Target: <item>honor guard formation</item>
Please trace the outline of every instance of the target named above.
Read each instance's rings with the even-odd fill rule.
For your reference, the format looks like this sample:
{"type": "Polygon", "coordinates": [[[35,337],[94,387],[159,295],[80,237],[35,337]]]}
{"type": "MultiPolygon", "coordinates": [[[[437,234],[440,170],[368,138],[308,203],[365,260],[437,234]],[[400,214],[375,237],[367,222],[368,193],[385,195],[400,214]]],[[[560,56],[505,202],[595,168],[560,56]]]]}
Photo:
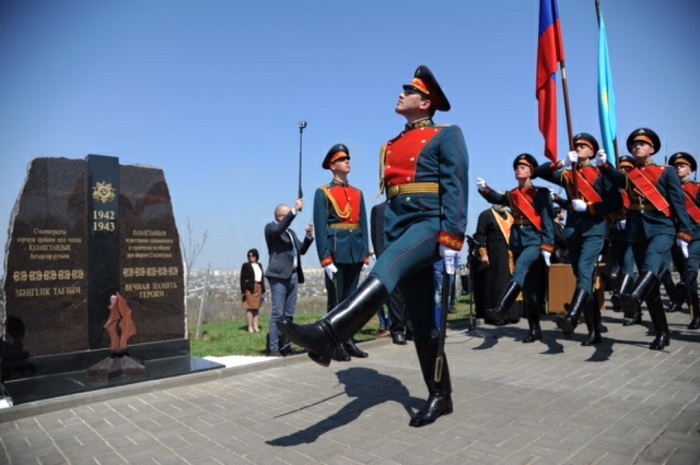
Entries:
{"type": "MultiPolygon", "coordinates": [[[[419,428],[453,411],[450,369],[444,349],[447,314],[450,310],[455,268],[467,268],[477,315],[490,325],[507,325],[526,318],[529,330],[521,342],[530,344],[543,339],[541,319],[553,319],[564,338],[572,339],[582,319],[586,329],[581,346],[595,346],[603,342],[601,313],[606,307],[604,290],[610,291],[610,307],[621,314],[621,325],[639,325],[645,308],[653,325],[652,350],[661,350],[672,344],[660,287],[662,282],[675,310],[687,302],[692,316],[687,328],[696,330],[700,325],[697,273],[700,262],[700,186],[689,179],[697,164],[691,154],[679,151],[669,159],[670,166],[655,164],[653,157],[661,147],[660,137],[650,128],[635,129],[626,140],[630,154],[611,161],[594,136],[584,131],[572,136],[572,149],[561,159],[539,161],[530,153],[521,153],[511,161],[516,187],[498,190],[479,177],[476,181],[477,192],[493,206],[480,214],[475,235],[467,235],[468,174],[469,159],[465,141],[459,126],[435,123],[435,113],[450,111],[451,105],[430,68],[420,65],[400,94],[394,110],[407,121],[403,130],[380,148],[380,184],[384,199],[372,208],[372,241],[377,253],[369,249],[368,219],[362,192],[349,183],[350,149],[344,144],[334,144],[323,158],[322,168],[333,173],[330,182],[316,189],[313,204],[315,241],[328,295],[327,313],[318,323],[298,325],[280,302],[289,279],[288,272],[270,280],[277,327],[269,348],[274,356],[290,341],[306,349],[310,358],[322,366],[368,356],[353,340],[354,335],[387,304],[398,324],[391,328],[392,341],[401,345],[412,339],[429,397],[408,424],[419,428]],[[549,315],[552,287],[561,287],[550,272],[552,265],[568,267],[576,281],[559,315],[549,315]],[[377,260],[363,281],[360,273],[368,269],[371,254],[377,260]],[[466,264],[458,263],[466,242],[466,264]],[[679,271],[680,281],[675,283],[670,269],[679,271]],[[392,305],[390,297],[399,298],[400,305],[392,305]]],[[[268,245],[275,230],[282,240],[278,248],[289,253],[286,270],[297,270],[299,256],[312,243],[311,229],[303,243],[286,230],[303,203],[301,197],[292,209],[283,205],[276,210],[277,221],[267,226],[268,245]]],[[[272,261],[266,275],[274,269],[272,261]]]]}

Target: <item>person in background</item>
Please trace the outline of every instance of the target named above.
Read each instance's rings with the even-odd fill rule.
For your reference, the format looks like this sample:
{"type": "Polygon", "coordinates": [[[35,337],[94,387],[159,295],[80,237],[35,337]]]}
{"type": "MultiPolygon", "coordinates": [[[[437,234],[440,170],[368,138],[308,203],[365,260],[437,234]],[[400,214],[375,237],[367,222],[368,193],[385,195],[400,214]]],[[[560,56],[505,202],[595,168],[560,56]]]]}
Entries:
{"type": "Polygon", "coordinates": [[[507,317],[505,313],[522,291],[524,311],[529,327],[529,333],[521,342],[532,343],[542,338],[540,323],[540,308],[544,302],[545,286],[545,265],[549,267],[552,253],[555,249],[554,241],[553,207],[548,188],[534,186],[531,181],[538,164],[532,155],[525,153],[517,156],[513,162],[513,169],[518,186],[504,194],[492,190],[483,178],[477,178],[477,188],[482,197],[493,204],[508,205],[514,218],[509,245],[515,260],[514,271],[506,287],[502,293],[495,307],[486,309],[485,316],[503,325],[507,317]]]}
{"type": "MultiPolygon", "coordinates": [[[[613,216],[612,224],[609,228],[609,242],[611,251],[610,255],[612,263],[611,280],[615,284],[611,296],[612,311],[621,312],[620,295],[630,293],[634,285],[634,276],[635,264],[632,249],[627,241],[625,233],[627,212],[630,206],[629,196],[625,190],[620,190],[623,204],[620,211],[613,216]]],[[[625,173],[635,167],[635,159],[630,155],[623,155],[618,158],[618,169],[625,173]]],[[[637,323],[632,319],[625,319],[622,324],[627,326],[637,323]]]]}
{"type": "Polygon", "coordinates": [[[387,246],[370,273],[355,292],[318,322],[308,325],[282,324],[282,330],[286,337],[309,350],[310,358],[324,366],[328,366],[337,347],[362,328],[376,313],[396,287],[400,286],[413,332],[414,342],[422,374],[429,393],[428,399],[410,421],[409,426],[420,427],[433,423],[441,416],[453,413],[452,389],[447,358],[441,357],[441,377],[435,378],[441,331],[436,325],[433,280],[433,263],[443,257],[449,264],[463,247],[468,215],[468,153],[461,129],[454,125],[437,125],[431,120],[436,110],[449,111],[450,104],[429,68],[422,65],[415,71],[413,81],[404,85],[394,111],[405,118],[406,124],[401,133],[386,144],[380,153],[381,186],[387,195],[387,205],[384,216],[384,238],[387,246]]]}
{"type": "MultiPolygon", "coordinates": [[[[410,322],[407,320],[404,300],[398,287],[390,294],[387,304],[389,311],[389,319],[391,323],[389,330],[394,344],[401,345],[407,345],[407,339],[411,338],[410,322]]],[[[382,254],[385,248],[384,239],[384,215],[387,203],[384,201],[372,207],[370,215],[370,224],[371,238],[376,260],[382,254]]],[[[384,312],[384,306],[379,310],[380,314],[384,312]]]]}
{"type": "Polygon", "coordinates": [[[655,338],[649,346],[651,350],[661,350],[670,344],[670,334],[659,288],[660,279],[668,267],[671,249],[675,242],[681,249],[684,257],[688,258],[688,245],[693,239],[691,221],[686,207],[683,189],[677,174],[667,166],[655,165],[651,157],[661,148],[660,138],[652,129],[640,128],[631,133],[627,140],[627,147],[635,158],[635,166],[626,173],[616,170],[607,160],[607,155],[601,150],[594,159],[603,174],[617,187],[626,191],[630,199],[630,207],[627,215],[625,231],[627,240],[631,246],[639,274],[631,292],[620,295],[621,307],[627,316],[636,320],[641,320],[641,303],[646,302],[655,331],[655,338]]]}
{"type": "MultiPolygon", "coordinates": [[[[327,312],[331,310],[344,300],[357,288],[362,270],[369,266],[369,239],[367,215],[362,191],[349,185],[348,176],[351,171],[350,152],[345,144],[336,144],[329,149],[322,163],[323,168],[331,171],[333,175],[331,182],[317,189],[315,193],[313,209],[314,223],[316,227],[316,246],[320,263],[325,272],[325,285],[327,293],[327,312]]],[[[360,349],[351,337],[337,349],[334,361],[349,361],[352,357],[365,358],[369,355],[360,349]]]]}
{"type": "Polygon", "coordinates": [[[493,205],[492,207],[481,212],[477,221],[477,226],[473,236],[474,243],[470,245],[475,249],[477,258],[476,269],[471,270],[474,274],[474,286],[477,315],[484,318],[487,324],[497,325],[505,323],[518,322],[519,315],[513,315],[513,309],[518,309],[512,305],[504,310],[507,316],[504,321],[497,321],[485,316],[485,310],[496,306],[512,275],[515,263],[509,245],[513,218],[505,205],[493,205]]]}
{"type": "Polygon", "coordinates": [[[670,157],[669,164],[675,167],[684,191],[686,207],[692,223],[692,233],[693,237],[688,247],[688,254],[687,261],[677,254],[673,255],[674,261],[677,262],[676,268],[682,271],[681,287],[683,291],[678,293],[688,295],[690,300],[689,305],[691,320],[686,329],[700,329],[700,299],[698,293],[697,279],[698,269],[700,265],[700,183],[691,181],[691,173],[696,171],[697,163],[695,159],[689,152],[677,152],[670,157]]]}
{"type": "Polygon", "coordinates": [[[265,238],[268,250],[269,262],[265,275],[269,282],[272,302],[271,323],[270,321],[268,356],[282,356],[280,349],[286,345],[286,341],[280,338],[279,326],[282,321],[292,321],[296,307],[298,285],[304,282],[304,277],[301,264],[301,255],[305,254],[308,249],[313,242],[313,224],[306,225],[304,241],[299,240],[295,232],[290,229],[291,224],[303,207],[303,199],[298,199],[293,209],[283,203],[276,207],[274,213],[275,220],[265,226],[265,238]]]}
{"type": "Polygon", "coordinates": [[[263,266],[259,263],[259,254],[257,249],[253,248],[247,252],[247,261],[242,266],[240,272],[240,287],[243,303],[243,307],[246,311],[246,316],[249,333],[256,333],[260,331],[259,326],[259,310],[262,306],[265,290],[263,266]]]}

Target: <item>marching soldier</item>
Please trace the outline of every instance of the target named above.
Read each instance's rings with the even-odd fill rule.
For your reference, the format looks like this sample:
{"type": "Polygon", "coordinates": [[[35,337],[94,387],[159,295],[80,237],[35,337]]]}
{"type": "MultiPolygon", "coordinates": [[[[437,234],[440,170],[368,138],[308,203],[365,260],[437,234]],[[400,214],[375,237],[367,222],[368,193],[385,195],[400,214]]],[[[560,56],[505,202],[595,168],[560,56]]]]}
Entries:
{"type": "MultiPolygon", "coordinates": [[[[611,274],[612,280],[615,284],[611,297],[611,301],[614,311],[621,311],[620,300],[620,295],[631,292],[634,285],[634,257],[630,246],[625,237],[625,231],[627,211],[630,206],[629,196],[626,191],[620,190],[623,205],[618,217],[613,222],[609,230],[609,239],[613,264],[611,274]]],[[[618,158],[618,164],[619,170],[626,173],[635,166],[635,159],[630,155],[624,155],[618,158]]],[[[624,326],[635,324],[635,320],[627,320],[622,321],[624,326]]]]}
{"type": "MultiPolygon", "coordinates": [[[[697,280],[698,268],[700,264],[700,184],[691,180],[691,173],[697,170],[697,163],[693,156],[686,152],[679,152],[672,155],[669,160],[669,164],[675,167],[682,184],[685,197],[685,202],[692,224],[692,232],[693,238],[688,247],[688,258],[676,264],[676,268],[683,270],[682,286],[690,298],[689,304],[691,320],[687,329],[700,329],[700,300],[698,295],[697,280]]],[[[678,259],[676,254],[673,259],[678,259]]]]}
{"type": "Polygon", "coordinates": [[[510,207],[514,220],[512,227],[509,245],[515,259],[515,269],[496,306],[485,311],[487,317],[501,324],[506,320],[506,312],[522,290],[523,296],[524,312],[529,324],[529,334],[523,339],[522,343],[531,343],[542,338],[539,319],[540,307],[544,299],[545,268],[543,264],[550,265],[551,255],[555,250],[554,241],[553,207],[548,188],[532,186],[531,179],[539,163],[531,154],[521,154],[514,159],[513,166],[518,187],[504,194],[491,190],[482,178],[477,178],[477,187],[481,195],[489,202],[495,204],[506,204],[510,207]]]}
{"type": "Polygon", "coordinates": [[[596,267],[608,233],[607,215],[619,211],[622,205],[620,194],[610,181],[604,178],[591,161],[599,149],[598,143],[592,135],[582,132],[574,136],[573,141],[575,150],[570,152],[563,161],[540,165],[535,171],[536,176],[565,188],[570,202],[570,210],[567,215],[566,224],[563,235],[567,238],[567,248],[573,272],[576,278],[576,288],[570,304],[565,306],[568,311],[566,316],[557,318],[557,324],[566,337],[571,337],[577,325],[582,310],[588,330],[588,337],[582,342],[583,346],[594,345],[601,342],[600,327],[601,323],[600,306],[602,302],[597,301],[594,290],[596,267]]]}
{"type": "Polygon", "coordinates": [[[656,333],[655,338],[650,345],[651,350],[661,350],[670,344],[670,334],[659,290],[660,277],[667,267],[667,258],[675,241],[687,259],[688,253],[688,244],[692,241],[691,222],[686,208],[683,190],[679,178],[669,167],[654,164],[652,157],[661,147],[659,136],[649,128],[641,128],[632,132],[627,140],[627,147],[635,159],[635,167],[627,173],[622,173],[607,163],[605,151],[599,151],[595,160],[602,172],[615,186],[625,189],[631,200],[626,222],[626,237],[632,248],[636,264],[640,275],[631,293],[620,295],[621,306],[626,315],[639,320],[642,300],[646,302],[656,333]]]}
{"type": "Polygon", "coordinates": [[[450,376],[446,357],[442,359],[442,371],[438,381],[435,375],[440,343],[440,332],[435,323],[435,307],[433,283],[433,263],[442,257],[449,263],[462,248],[466,231],[468,195],[468,156],[465,142],[460,127],[435,125],[432,118],[436,110],[449,111],[450,104],[431,71],[425,66],[419,66],[411,82],[403,86],[395,111],[406,119],[406,128],[382,148],[382,187],[386,188],[387,202],[384,218],[386,248],[378,259],[369,275],[351,295],[316,324],[299,326],[287,321],[280,329],[290,340],[308,349],[310,358],[322,365],[328,365],[337,346],[358,331],[381,307],[398,284],[404,297],[407,314],[413,325],[414,341],[423,377],[429,392],[428,400],[412,418],[409,425],[415,427],[424,426],[453,411],[450,376]]]}
{"type": "MultiPolygon", "coordinates": [[[[334,177],[332,181],[316,190],[314,199],[313,216],[316,229],[316,243],[319,260],[325,272],[325,285],[327,292],[327,311],[331,310],[346,298],[358,287],[362,267],[369,264],[368,229],[367,215],[362,192],[348,184],[348,175],[350,171],[350,160],[349,149],[344,144],[335,144],[327,153],[322,163],[322,167],[331,171],[334,177]]],[[[339,347],[334,359],[340,361],[350,361],[350,356],[365,358],[368,354],[359,349],[351,337],[339,347]]]]}

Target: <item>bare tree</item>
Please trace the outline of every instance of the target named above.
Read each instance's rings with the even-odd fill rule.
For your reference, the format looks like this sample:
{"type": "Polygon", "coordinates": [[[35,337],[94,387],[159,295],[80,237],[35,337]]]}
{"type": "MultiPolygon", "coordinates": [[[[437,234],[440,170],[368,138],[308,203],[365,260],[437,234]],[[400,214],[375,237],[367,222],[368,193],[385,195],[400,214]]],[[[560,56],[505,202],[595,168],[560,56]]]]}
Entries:
{"type": "Polygon", "coordinates": [[[204,247],[208,238],[208,230],[204,231],[201,242],[197,243],[193,242],[193,229],[191,225],[189,217],[187,219],[187,244],[185,244],[182,236],[180,236],[181,248],[182,250],[185,268],[185,279],[186,287],[190,287],[190,278],[192,270],[197,259],[204,247]]]}

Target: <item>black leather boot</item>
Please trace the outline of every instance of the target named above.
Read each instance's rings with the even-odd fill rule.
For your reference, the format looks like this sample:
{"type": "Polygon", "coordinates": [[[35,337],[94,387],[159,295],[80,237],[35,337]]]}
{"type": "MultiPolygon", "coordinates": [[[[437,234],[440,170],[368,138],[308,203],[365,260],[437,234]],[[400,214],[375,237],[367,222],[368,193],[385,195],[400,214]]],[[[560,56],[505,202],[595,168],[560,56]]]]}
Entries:
{"type": "Polygon", "coordinates": [[[352,338],[342,345],[342,346],[347,352],[351,357],[362,358],[367,358],[368,354],[360,349],[352,338]]]}
{"type": "Polygon", "coordinates": [[[583,346],[589,346],[597,344],[601,342],[601,326],[600,309],[595,295],[592,295],[584,309],[584,317],[588,331],[588,335],[581,344],[583,346]]]}
{"type": "Polygon", "coordinates": [[[691,288],[690,297],[691,301],[689,306],[690,308],[690,314],[691,320],[687,328],[692,330],[700,328],[700,299],[698,293],[697,286],[692,286],[691,288]]]}
{"type": "Polygon", "coordinates": [[[611,302],[613,307],[613,311],[617,312],[621,311],[620,294],[629,294],[633,290],[634,282],[633,277],[626,274],[622,276],[621,281],[617,289],[613,291],[611,298],[611,302]]]}
{"type": "Polygon", "coordinates": [[[670,345],[670,334],[662,301],[660,295],[655,298],[647,301],[647,304],[654,327],[655,331],[655,338],[650,345],[650,350],[663,350],[663,348],[670,345]]]}
{"type": "Polygon", "coordinates": [[[441,378],[439,382],[435,382],[435,371],[438,343],[438,339],[431,339],[427,341],[415,341],[415,345],[424,381],[428,389],[429,396],[426,402],[423,406],[412,418],[409,423],[409,426],[416,427],[421,427],[432,423],[438,418],[443,415],[447,415],[453,412],[453,405],[451,397],[451,383],[448,365],[446,357],[444,358],[441,378]]]}
{"type": "Polygon", "coordinates": [[[498,304],[493,308],[485,310],[485,316],[499,324],[505,324],[506,316],[505,314],[510,307],[514,302],[521,290],[521,288],[517,283],[510,281],[500,298],[498,304]]]}
{"type": "Polygon", "coordinates": [[[556,324],[562,331],[565,337],[571,338],[578,323],[579,315],[584,309],[591,296],[591,293],[585,290],[577,288],[572,299],[571,304],[565,304],[565,308],[568,313],[566,316],[558,316],[556,319],[556,324]]]}
{"type": "Polygon", "coordinates": [[[622,325],[627,326],[641,323],[642,319],[641,312],[641,302],[645,300],[647,296],[654,286],[658,285],[658,280],[652,272],[648,271],[639,277],[631,293],[620,295],[620,302],[625,318],[622,325]]]}
{"type": "Polygon", "coordinates": [[[308,350],[311,359],[323,366],[328,366],[333,358],[337,348],[342,342],[347,341],[368,322],[388,299],[387,289],[379,279],[370,275],[352,294],[316,323],[305,325],[297,325],[289,321],[278,322],[278,328],[283,335],[294,343],[308,350]]]}
{"type": "Polygon", "coordinates": [[[522,343],[532,343],[542,338],[540,324],[539,309],[537,305],[527,304],[526,305],[527,318],[529,327],[529,334],[522,341],[522,343]]]}

